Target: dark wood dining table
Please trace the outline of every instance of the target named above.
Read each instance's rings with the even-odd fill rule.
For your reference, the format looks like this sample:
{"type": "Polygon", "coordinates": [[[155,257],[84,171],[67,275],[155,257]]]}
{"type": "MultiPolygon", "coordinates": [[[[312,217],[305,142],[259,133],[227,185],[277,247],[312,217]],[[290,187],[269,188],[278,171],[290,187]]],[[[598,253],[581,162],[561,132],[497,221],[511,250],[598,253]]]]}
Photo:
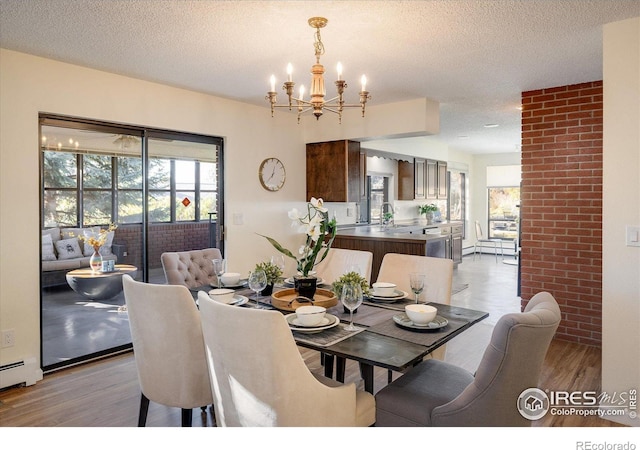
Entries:
{"type": "MultiPolygon", "coordinates": [[[[358,361],[365,390],[373,394],[374,367],[380,367],[394,371],[403,372],[421,362],[424,357],[474,325],[488,317],[488,313],[471,309],[431,302],[438,310],[437,314],[449,321],[446,326],[432,330],[414,330],[399,326],[395,322],[392,316],[403,314],[405,304],[413,301],[406,300],[394,303],[376,303],[365,301],[354,315],[354,324],[360,328],[359,332],[346,333],[342,324],[318,334],[309,334],[293,331],[294,338],[299,346],[320,351],[325,357],[323,362],[325,376],[333,378],[334,362],[335,357],[336,380],[343,382],[346,359],[358,361]],[[336,334],[333,341],[331,333],[336,334]]],[[[347,323],[350,315],[344,312],[342,304],[327,309],[327,313],[334,315],[343,323],[347,323]]],[[[238,289],[237,294],[246,296],[251,300],[243,306],[248,307],[255,306],[255,293],[247,289],[238,289]]],[[[260,307],[277,309],[270,304],[270,297],[262,296],[260,300],[260,307]]],[[[192,290],[195,298],[198,290],[192,290]]],[[[286,315],[291,311],[281,311],[286,315]]]]}

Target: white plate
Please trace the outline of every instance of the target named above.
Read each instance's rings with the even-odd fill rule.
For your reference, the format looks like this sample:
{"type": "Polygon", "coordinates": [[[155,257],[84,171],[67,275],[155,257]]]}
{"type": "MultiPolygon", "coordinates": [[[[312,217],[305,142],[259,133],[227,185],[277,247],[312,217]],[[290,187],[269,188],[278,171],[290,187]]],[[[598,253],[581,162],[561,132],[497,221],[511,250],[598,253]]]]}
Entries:
{"type": "Polygon", "coordinates": [[[402,296],[404,296],[408,295],[404,291],[396,289],[395,289],[392,295],[385,295],[377,294],[373,293],[373,297],[382,298],[405,298],[402,296]]]}
{"type": "Polygon", "coordinates": [[[229,303],[229,305],[236,306],[240,306],[245,304],[250,300],[245,296],[235,294],[234,297],[233,301],[229,303]]]}
{"type": "MultiPolygon", "coordinates": [[[[245,279],[241,279],[239,283],[240,284],[230,285],[229,285],[222,283],[222,287],[225,288],[235,288],[246,287],[248,283],[249,282],[245,279]]],[[[211,287],[215,288],[219,288],[217,284],[211,284],[211,287]]]]}
{"type": "MultiPolygon", "coordinates": [[[[245,304],[250,300],[246,297],[241,295],[235,294],[233,300],[227,305],[236,306],[240,306],[245,304]]],[[[199,303],[197,299],[196,298],[196,303],[199,307],[199,303]]]]}
{"type": "Polygon", "coordinates": [[[370,297],[370,300],[374,302],[381,302],[392,303],[405,298],[408,296],[408,293],[400,290],[396,290],[396,295],[392,297],[383,297],[375,295],[375,294],[370,297]]]}
{"type": "Polygon", "coordinates": [[[340,320],[335,316],[330,314],[326,314],[325,317],[327,324],[314,327],[306,327],[300,326],[297,320],[297,316],[293,313],[285,316],[286,319],[292,331],[295,331],[307,333],[313,333],[325,330],[333,327],[339,324],[340,320]]]}
{"type": "Polygon", "coordinates": [[[309,326],[302,324],[296,315],[297,314],[291,314],[296,317],[294,317],[288,321],[290,324],[296,327],[305,328],[316,328],[325,326],[331,323],[333,323],[333,320],[325,315],[319,324],[311,326],[309,326]]]}
{"type": "MultiPolygon", "coordinates": [[[[285,285],[286,284],[292,286],[294,286],[294,281],[293,277],[290,277],[284,280],[285,285]]],[[[318,277],[316,283],[317,286],[323,284],[324,282],[324,280],[323,279],[318,277]]]]}
{"type": "Polygon", "coordinates": [[[396,324],[403,328],[419,331],[436,330],[444,327],[448,324],[448,320],[441,316],[436,316],[433,321],[428,324],[424,325],[418,325],[411,321],[405,313],[401,313],[393,316],[393,319],[396,324]]]}

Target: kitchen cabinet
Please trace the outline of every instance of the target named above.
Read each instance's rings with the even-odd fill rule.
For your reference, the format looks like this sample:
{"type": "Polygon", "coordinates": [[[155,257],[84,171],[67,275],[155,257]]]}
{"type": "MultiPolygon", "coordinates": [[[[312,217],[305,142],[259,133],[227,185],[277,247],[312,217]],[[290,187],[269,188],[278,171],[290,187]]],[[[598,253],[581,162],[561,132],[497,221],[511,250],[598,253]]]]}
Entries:
{"type": "Polygon", "coordinates": [[[430,254],[428,247],[427,250],[427,256],[436,256],[440,258],[446,258],[451,259],[456,266],[462,262],[462,225],[453,223],[436,227],[425,228],[425,234],[430,234],[434,236],[441,236],[442,238],[438,248],[431,251],[435,254],[430,254]]]}
{"type": "Polygon", "coordinates": [[[424,181],[424,165],[420,163],[420,160],[417,160],[417,165],[416,162],[402,161],[398,161],[398,200],[415,200],[416,198],[424,198],[424,186],[422,189],[422,193],[420,194],[417,189],[418,181],[418,177],[416,177],[416,172],[423,173],[422,178],[424,181]]]}
{"type": "Polygon", "coordinates": [[[447,163],[442,161],[428,160],[426,161],[425,178],[425,183],[426,199],[446,199],[448,195],[447,182],[447,163]]]}
{"type": "Polygon", "coordinates": [[[360,202],[366,195],[366,158],[360,153],[360,142],[345,140],[311,143],[306,145],[306,190],[307,200],[312,197],[321,198],[327,202],[360,202]]]}
{"type": "Polygon", "coordinates": [[[443,161],[415,158],[413,162],[403,161],[398,161],[398,200],[446,199],[448,197],[447,180],[447,163],[443,161]]]}
{"type": "Polygon", "coordinates": [[[446,199],[448,196],[447,168],[447,163],[442,161],[437,161],[437,171],[438,175],[437,182],[437,195],[439,199],[446,199]]]}
{"type": "Polygon", "coordinates": [[[453,260],[455,266],[456,265],[462,262],[463,235],[463,229],[462,225],[455,225],[457,226],[452,226],[451,230],[450,249],[450,253],[449,257],[453,260]]]}

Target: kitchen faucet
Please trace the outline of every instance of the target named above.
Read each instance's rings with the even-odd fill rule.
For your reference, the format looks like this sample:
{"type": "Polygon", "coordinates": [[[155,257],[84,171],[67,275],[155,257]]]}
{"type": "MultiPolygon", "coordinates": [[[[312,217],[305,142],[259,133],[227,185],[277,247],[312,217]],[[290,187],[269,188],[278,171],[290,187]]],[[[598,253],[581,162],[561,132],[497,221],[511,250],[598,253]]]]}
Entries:
{"type": "Polygon", "coordinates": [[[386,204],[388,206],[390,210],[392,215],[391,217],[391,221],[392,227],[395,227],[394,213],[394,209],[392,203],[388,202],[384,202],[381,204],[380,211],[380,221],[381,229],[385,229],[386,228],[384,222],[384,208],[386,204]]]}

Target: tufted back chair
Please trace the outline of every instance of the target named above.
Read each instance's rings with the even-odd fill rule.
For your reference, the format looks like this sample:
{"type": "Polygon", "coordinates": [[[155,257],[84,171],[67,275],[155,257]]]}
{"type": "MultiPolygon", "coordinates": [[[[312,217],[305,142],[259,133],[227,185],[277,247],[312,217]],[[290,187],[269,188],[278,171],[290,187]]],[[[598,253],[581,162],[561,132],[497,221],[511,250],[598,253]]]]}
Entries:
{"type": "Polygon", "coordinates": [[[475,375],[457,366],[434,359],[421,362],[376,394],[377,416],[376,426],[450,426],[461,427],[484,426],[531,426],[532,422],[524,417],[517,409],[530,396],[521,396],[524,391],[538,386],[539,378],[548,348],[561,320],[561,311],[554,297],[549,292],[538,292],[527,304],[524,312],[505,314],[498,320],[475,375]]]}
{"type": "Polygon", "coordinates": [[[192,290],[204,285],[217,284],[217,277],[214,273],[212,259],[222,258],[220,251],[216,248],[209,248],[205,249],[180,252],[166,252],[161,255],[161,259],[167,283],[173,285],[183,285],[192,290]]]}

